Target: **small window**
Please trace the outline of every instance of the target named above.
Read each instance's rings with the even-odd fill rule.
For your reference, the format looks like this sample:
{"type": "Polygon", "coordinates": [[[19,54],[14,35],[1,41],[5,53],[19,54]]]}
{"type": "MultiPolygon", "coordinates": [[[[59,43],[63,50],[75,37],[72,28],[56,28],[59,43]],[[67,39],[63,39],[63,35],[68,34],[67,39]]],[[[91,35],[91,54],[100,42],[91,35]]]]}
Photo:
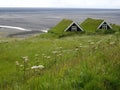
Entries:
{"type": "Polygon", "coordinates": [[[72,26],[71,29],[71,31],[77,31],[77,26],[72,26]]]}
{"type": "Polygon", "coordinates": [[[102,27],[102,29],[106,29],[107,31],[107,24],[103,24],[102,27]]]}

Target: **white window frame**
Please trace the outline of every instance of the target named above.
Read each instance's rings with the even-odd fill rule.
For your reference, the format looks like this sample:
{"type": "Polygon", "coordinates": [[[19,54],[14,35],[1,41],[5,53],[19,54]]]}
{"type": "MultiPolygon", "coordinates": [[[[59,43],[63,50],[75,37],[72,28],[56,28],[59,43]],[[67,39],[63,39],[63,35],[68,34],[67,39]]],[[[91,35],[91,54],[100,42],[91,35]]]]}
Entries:
{"type": "Polygon", "coordinates": [[[71,29],[71,31],[77,31],[77,26],[72,26],[71,29]]]}
{"type": "Polygon", "coordinates": [[[102,26],[102,30],[103,29],[107,30],[107,24],[103,24],[102,26]]]}

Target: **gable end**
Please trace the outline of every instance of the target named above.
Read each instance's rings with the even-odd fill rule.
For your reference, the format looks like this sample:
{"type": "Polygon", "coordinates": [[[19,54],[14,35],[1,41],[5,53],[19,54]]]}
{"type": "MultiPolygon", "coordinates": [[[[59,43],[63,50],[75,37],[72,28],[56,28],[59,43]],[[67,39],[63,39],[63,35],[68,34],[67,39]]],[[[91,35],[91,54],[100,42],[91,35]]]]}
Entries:
{"type": "Polygon", "coordinates": [[[65,29],[65,32],[70,31],[84,31],[77,23],[73,22],[65,29]]]}
{"type": "Polygon", "coordinates": [[[98,29],[103,29],[107,30],[112,29],[111,25],[104,21],[98,26],[97,30],[98,29]]]}

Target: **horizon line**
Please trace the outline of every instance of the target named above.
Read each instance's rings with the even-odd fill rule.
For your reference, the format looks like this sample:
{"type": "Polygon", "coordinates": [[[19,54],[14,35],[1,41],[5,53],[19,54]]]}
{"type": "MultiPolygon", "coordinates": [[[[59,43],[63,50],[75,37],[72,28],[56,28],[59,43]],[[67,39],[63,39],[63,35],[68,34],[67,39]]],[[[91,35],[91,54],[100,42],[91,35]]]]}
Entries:
{"type": "Polygon", "coordinates": [[[118,9],[119,11],[120,8],[86,8],[74,7],[0,7],[1,8],[12,8],[10,9],[15,8],[21,9],[19,8],[32,9],[109,9],[107,10],[112,9],[118,9]]]}

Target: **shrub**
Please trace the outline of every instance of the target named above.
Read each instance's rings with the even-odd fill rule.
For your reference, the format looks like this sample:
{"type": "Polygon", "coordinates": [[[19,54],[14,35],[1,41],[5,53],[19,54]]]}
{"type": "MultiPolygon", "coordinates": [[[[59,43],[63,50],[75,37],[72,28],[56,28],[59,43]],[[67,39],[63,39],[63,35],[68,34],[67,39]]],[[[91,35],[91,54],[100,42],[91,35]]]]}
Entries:
{"type": "Polygon", "coordinates": [[[110,34],[115,33],[115,30],[109,29],[111,30],[103,30],[105,29],[101,30],[100,29],[96,30],[96,33],[99,34],[110,34]]]}
{"type": "Polygon", "coordinates": [[[103,90],[103,88],[99,82],[95,80],[92,80],[92,81],[87,84],[86,83],[85,90],[103,90]]]}

